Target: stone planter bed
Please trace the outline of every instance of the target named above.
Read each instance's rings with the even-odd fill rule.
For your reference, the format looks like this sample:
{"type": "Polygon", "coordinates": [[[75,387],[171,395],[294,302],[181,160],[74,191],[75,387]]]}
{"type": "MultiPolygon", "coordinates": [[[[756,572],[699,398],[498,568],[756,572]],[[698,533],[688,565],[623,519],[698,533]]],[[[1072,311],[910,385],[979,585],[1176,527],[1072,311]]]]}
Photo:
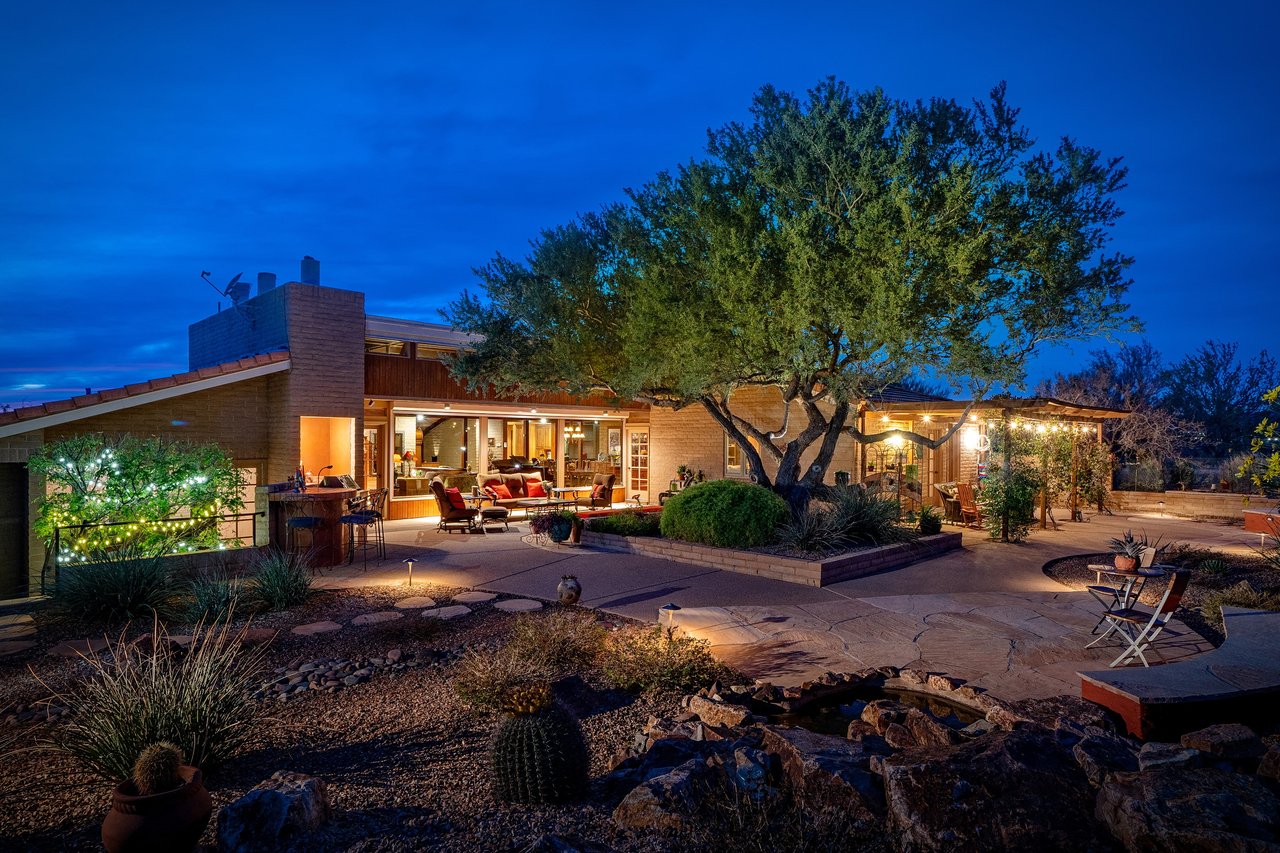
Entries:
{"type": "Polygon", "coordinates": [[[625,537],[588,530],[583,531],[582,545],[607,551],[629,553],[818,587],[908,565],[961,547],[961,533],[944,533],[923,537],[911,543],[880,546],[841,554],[818,560],[809,560],[744,550],[723,548],[655,537],[625,537]]]}

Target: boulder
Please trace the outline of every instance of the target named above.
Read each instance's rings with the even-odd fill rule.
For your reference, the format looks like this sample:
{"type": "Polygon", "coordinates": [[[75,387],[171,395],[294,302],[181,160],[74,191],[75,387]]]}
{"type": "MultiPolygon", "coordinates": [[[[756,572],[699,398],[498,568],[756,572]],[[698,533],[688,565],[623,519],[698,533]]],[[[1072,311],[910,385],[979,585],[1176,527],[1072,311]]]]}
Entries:
{"type": "Polygon", "coordinates": [[[775,770],[777,762],[773,756],[761,750],[748,747],[739,747],[733,754],[734,763],[732,770],[731,780],[736,788],[742,792],[751,800],[757,802],[775,796],[776,792],[771,783],[776,774],[775,770]]]}
{"type": "Polygon", "coordinates": [[[1106,849],[1105,835],[1093,818],[1094,795],[1071,755],[1048,729],[1030,725],[1015,731],[995,732],[962,745],[921,748],[885,758],[882,765],[890,830],[899,834],[898,847],[914,851],[971,850],[1029,851],[1106,849]]]}
{"type": "Polygon", "coordinates": [[[915,744],[922,746],[938,746],[956,743],[960,739],[957,732],[934,717],[917,708],[909,708],[902,723],[906,730],[910,732],[915,744]]]}
{"type": "Polygon", "coordinates": [[[1100,788],[1110,774],[1118,772],[1133,772],[1139,770],[1139,765],[1136,747],[1132,743],[1121,738],[1101,734],[1085,736],[1072,747],[1072,753],[1091,785],[1100,788]]]}
{"type": "Polygon", "coordinates": [[[689,711],[695,714],[703,721],[713,725],[735,727],[744,725],[752,715],[749,709],[739,705],[716,702],[700,696],[692,695],[687,698],[687,707],[689,711]]]}
{"type": "Polygon", "coordinates": [[[874,726],[878,734],[883,734],[891,723],[901,723],[906,716],[907,706],[895,700],[887,699],[881,699],[870,702],[862,711],[861,720],[874,726]]]}
{"type": "MultiPolygon", "coordinates": [[[[1077,733],[1080,728],[1092,726],[1113,733],[1119,731],[1112,713],[1101,706],[1077,696],[1061,695],[1047,698],[1036,698],[1005,702],[989,711],[986,719],[1009,731],[1021,723],[1030,722],[1037,723],[1052,729],[1077,733]]],[[[1070,739],[1078,739],[1078,735],[1070,739]]]]}
{"type": "Polygon", "coordinates": [[[615,808],[612,816],[615,824],[624,829],[668,831],[682,829],[696,810],[702,784],[710,773],[704,760],[692,758],[674,769],[645,781],[630,791],[615,808]]]}
{"type": "Polygon", "coordinates": [[[239,799],[222,808],[218,815],[217,840],[219,853],[248,853],[281,849],[288,846],[294,839],[321,826],[332,817],[332,808],[324,780],[306,775],[285,771],[278,771],[239,799]]]}
{"type": "Polygon", "coordinates": [[[897,723],[891,723],[884,731],[883,738],[888,746],[896,750],[900,750],[912,748],[918,745],[911,732],[904,725],[897,723]]]}
{"type": "Polygon", "coordinates": [[[1138,754],[1139,770],[1145,771],[1159,767],[1170,766],[1177,766],[1196,767],[1202,765],[1201,756],[1198,750],[1186,748],[1178,744],[1158,742],[1153,741],[1143,744],[1138,754]]]}
{"type": "Polygon", "coordinates": [[[1228,762],[1240,769],[1252,771],[1265,752],[1265,748],[1260,738],[1247,726],[1236,723],[1215,725],[1185,734],[1181,737],[1181,744],[1220,761],[1228,762]]]}
{"type": "Polygon", "coordinates": [[[1280,745],[1273,745],[1268,750],[1260,762],[1257,771],[1259,776],[1280,782],[1280,745]]]}
{"type": "Polygon", "coordinates": [[[1110,778],[1098,794],[1096,815],[1128,851],[1196,850],[1201,851],[1256,851],[1280,849],[1280,802],[1257,777],[1208,768],[1165,767],[1137,773],[1120,773],[1110,778]]]}
{"type": "Polygon", "coordinates": [[[839,737],[820,734],[803,729],[774,726],[764,726],[761,748],[779,759],[783,774],[794,789],[816,808],[830,807],[840,810],[857,823],[878,824],[884,811],[883,794],[869,767],[871,754],[861,744],[839,737]]]}

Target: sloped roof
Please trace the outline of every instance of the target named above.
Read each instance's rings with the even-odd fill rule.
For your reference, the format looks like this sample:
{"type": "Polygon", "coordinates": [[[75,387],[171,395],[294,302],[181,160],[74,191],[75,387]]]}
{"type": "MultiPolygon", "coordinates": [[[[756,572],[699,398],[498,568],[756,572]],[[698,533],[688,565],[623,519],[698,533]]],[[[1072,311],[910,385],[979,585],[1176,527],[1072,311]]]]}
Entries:
{"type": "Polygon", "coordinates": [[[290,365],[290,352],[276,351],[182,373],[60,400],[23,407],[0,413],[0,438],[93,416],[108,411],[129,407],[222,385],[288,369],[290,365]]]}

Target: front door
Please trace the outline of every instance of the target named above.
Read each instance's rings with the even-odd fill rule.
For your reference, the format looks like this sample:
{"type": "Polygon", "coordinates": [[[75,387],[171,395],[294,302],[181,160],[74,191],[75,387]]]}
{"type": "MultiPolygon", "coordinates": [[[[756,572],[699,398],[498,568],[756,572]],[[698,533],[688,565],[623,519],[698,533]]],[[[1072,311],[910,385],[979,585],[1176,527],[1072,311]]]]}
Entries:
{"type": "Polygon", "coordinates": [[[0,467],[0,599],[24,597],[28,594],[28,543],[29,529],[28,506],[28,472],[25,463],[2,463],[0,467]]]}
{"type": "Polygon", "coordinates": [[[628,454],[626,499],[639,494],[641,501],[647,503],[649,498],[649,433],[647,427],[633,427],[628,429],[628,454]]]}

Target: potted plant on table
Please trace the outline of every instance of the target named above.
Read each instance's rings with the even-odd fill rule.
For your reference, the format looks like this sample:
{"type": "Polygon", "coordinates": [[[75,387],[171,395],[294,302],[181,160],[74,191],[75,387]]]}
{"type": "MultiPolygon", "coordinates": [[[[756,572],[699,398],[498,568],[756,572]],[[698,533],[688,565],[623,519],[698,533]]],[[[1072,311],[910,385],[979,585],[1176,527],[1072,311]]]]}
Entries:
{"type": "Polygon", "coordinates": [[[1127,530],[1122,537],[1109,539],[1109,546],[1114,555],[1114,566],[1121,571],[1132,571],[1136,568],[1144,550],[1149,545],[1145,537],[1134,537],[1132,530],[1127,530]]]}
{"type": "Polygon", "coordinates": [[[103,824],[101,838],[108,853],[130,853],[134,851],[186,851],[195,849],[212,813],[212,799],[204,787],[200,769],[183,764],[182,752],[172,743],[162,742],[151,745],[141,753],[134,766],[131,778],[115,788],[112,808],[103,824]]]}

